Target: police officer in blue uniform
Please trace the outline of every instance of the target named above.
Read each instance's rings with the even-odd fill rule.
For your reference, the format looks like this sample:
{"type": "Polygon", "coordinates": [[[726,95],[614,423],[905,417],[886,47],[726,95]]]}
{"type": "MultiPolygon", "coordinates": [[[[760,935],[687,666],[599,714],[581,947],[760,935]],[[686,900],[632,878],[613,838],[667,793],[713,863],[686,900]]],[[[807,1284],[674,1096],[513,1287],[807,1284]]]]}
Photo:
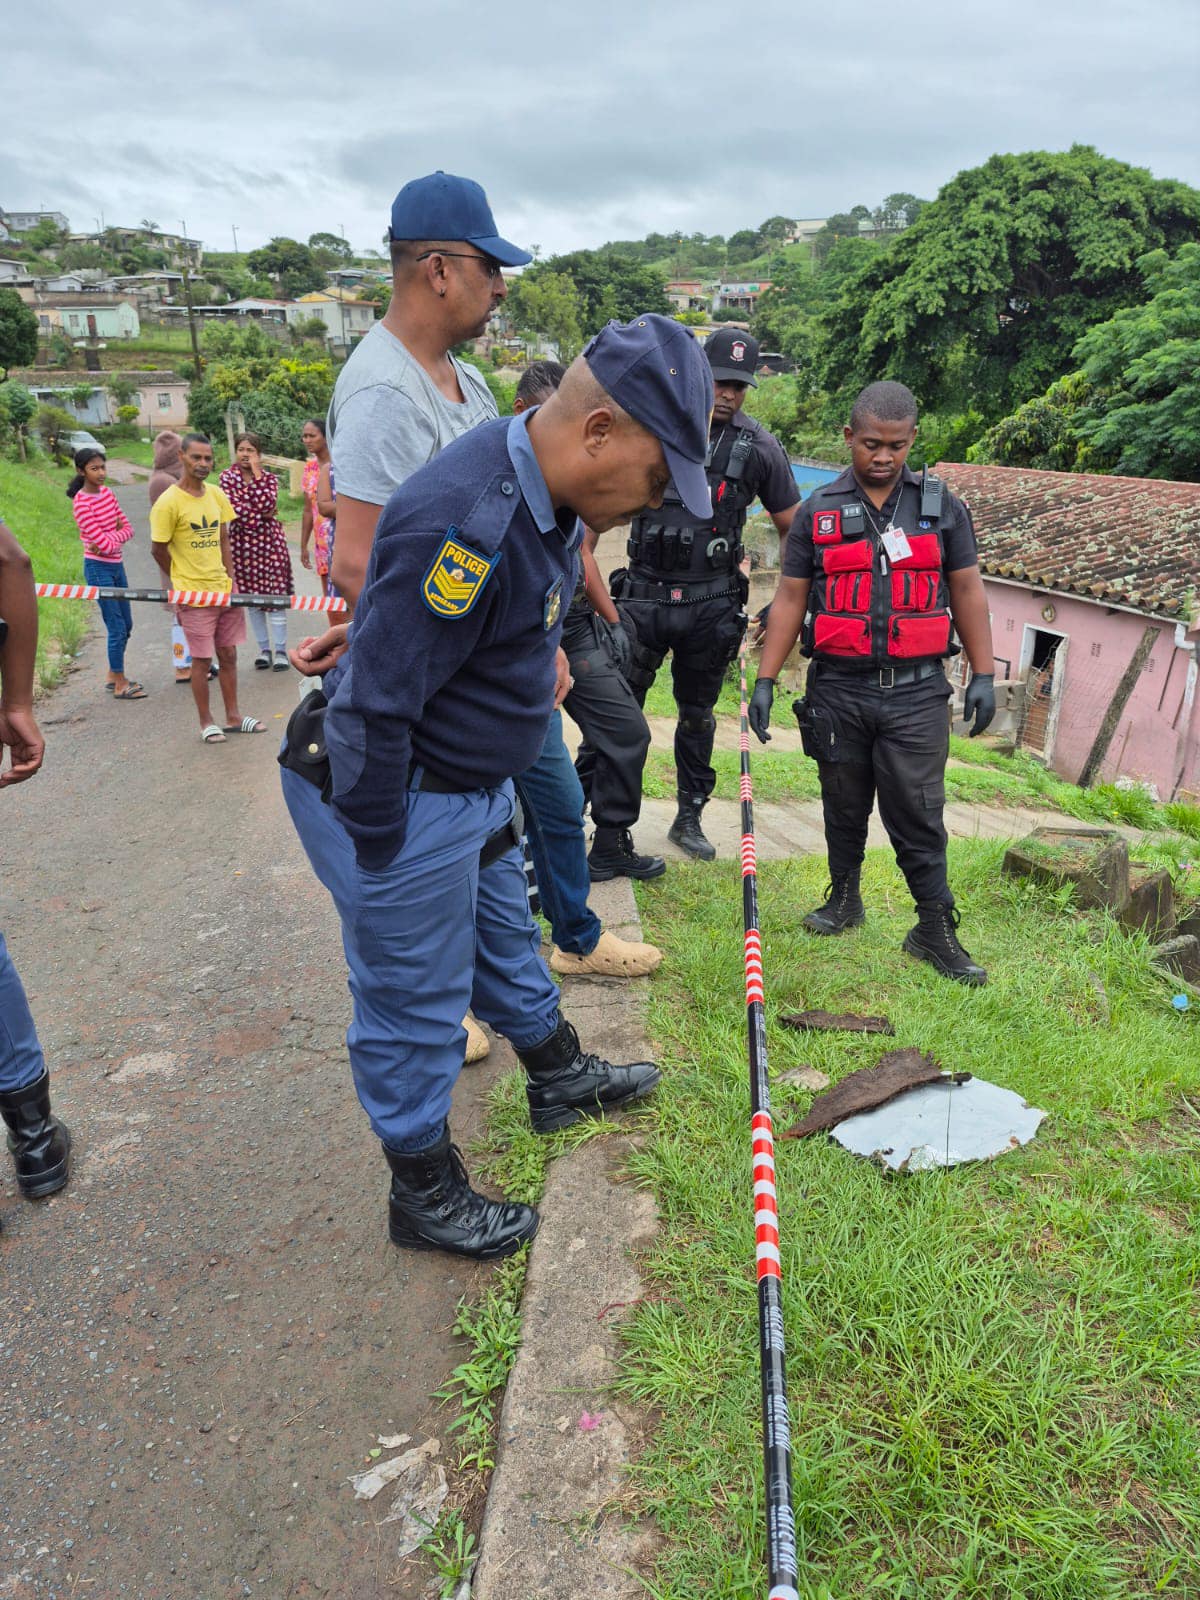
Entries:
{"type": "Polygon", "coordinates": [[[346,656],[294,713],[281,759],[285,799],[305,850],[339,911],[354,1003],[348,1045],[356,1088],[392,1170],[388,1231],[395,1244],[486,1259],[510,1253],[533,1236],[539,1219],[529,1207],[489,1200],[472,1189],[447,1124],[451,1092],[463,1062],[463,1018],[468,1007],[512,1042],[525,1068],[532,1124],[541,1133],[644,1096],[661,1077],[649,1061],[615,1066],[582,1049],[539,952],[539,936],[528,910],[511,779],[538,758],[552,706],[562,611],[574,588],[580,518],[601,531],[658,502],[672,478],[698,516],[709,504],[703,465],[712,385],[700,348],[685,328],[648,314],[597,334],[544,407],[482,425],[452,443],[394,492],[381,516],[346,656]]]}
{"type": "Polygon", "coordinates": [[[994,664],[988,611],[969,511],[928,472],[919,479],[905,464],[916,434],[917,406],[911,391],[896,382],[879,382],[861,391],[845,431],[852,467],[803,503],[786,545],[779,588],[771,605],[749,720],[758,738],[766,741],[776,676],[798,636],[811,662],[798,712],[804,749],[818,763],[830,876],[828,899],[804,919],[805,928],[817,935],[837,935],[865,921],[859,879],[875,798],[915,903],[918,919],[903,948],[949,978],[978,987],[987,976],[957,939],[958,915],[947,878],[944,775],[950,736],[944,659],[957,651],[951,632],[956,629],[973,671],[963,707],[973,737],[983,732],[995,715],[994,664]]]}
{"type": "Polygon", "coordinates": [[[674,750],[677,773],[677,813],[667,837],[693,859],[713,859],[716,851],[701,829],[700,814],[716,784],[711,759],[716,723],[713,713],[729,663],[736,657],[747,620],[743,611],[749,584],[739,569],[744,556],[742,532],[750,506],[758,498],[784,538],[800,498],[790,463],[776,438],[742,410],[748,389],[756,386],[757,342],[741,329],[723,328],[711,335],[705,347],[714,382],[714,402],[706,466],[712,501],[712,515],[698,519],[681,497],[670,490],[661,508],[645,510],[633,521],[628,542],[629,567],[613,574],[610,587],[622,618],[633,637],[633,659],[628,676],[641,705],[669,649],[672,654],[672,681],[678,713],[674,750]]]}

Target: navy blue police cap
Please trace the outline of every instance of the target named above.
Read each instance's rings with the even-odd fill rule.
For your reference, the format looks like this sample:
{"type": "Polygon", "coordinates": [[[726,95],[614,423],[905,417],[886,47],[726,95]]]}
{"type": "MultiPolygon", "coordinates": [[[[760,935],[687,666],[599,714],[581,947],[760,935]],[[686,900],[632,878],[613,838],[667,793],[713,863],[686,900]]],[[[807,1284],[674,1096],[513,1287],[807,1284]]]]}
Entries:
{"type": "Polygon", "coordinates": [[[498,235],[493,215],[482,187],[474,181],[440,171],[411,181],[400,190],[392,205],[389,236],[392,241],[461,241],[469,243],[505,266],[513,267],[528,264],[533,256],[498,235]]]}
{"type": "Polygon", "coordinates": [[[610,397],[660,441],[676,488],[688,512],[705,520],[713,514],[705,469],[713,395],[712,376],[702,348],[688,328],[662,315],[646,312],[627,323],[609,322],[587,345],[582,353],[593,375],[610,397]]]}

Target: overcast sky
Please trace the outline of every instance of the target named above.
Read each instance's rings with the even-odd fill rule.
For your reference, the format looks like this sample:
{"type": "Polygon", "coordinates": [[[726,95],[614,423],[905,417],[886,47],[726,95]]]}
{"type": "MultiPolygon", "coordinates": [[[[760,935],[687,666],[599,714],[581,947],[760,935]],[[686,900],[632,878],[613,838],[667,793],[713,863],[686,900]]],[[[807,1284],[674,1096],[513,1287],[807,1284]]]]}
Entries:
{"type": "Polygon", "coordinates": [[[0,207],[64,210],[76,231],[149,219],[174,232],[182,222],[211,249],[253,248],[272,235],[343,229],[356,248],[379,247],[392,196],[404,181],[440,167],[482,181],[503,235],[548,253],[661,230],[727,234],[776,214],[815,218],[902,190],[930,197],[956,173],[996,152],[1093,144],[1106,154],[1200,186],[1200,5],[1192,0],[1010,0],[1003,5],[924,0],[879,7],[619,0],[596,6],[544,0],[485,5],[473,0],[358,0],[346,6],[297,0],[168,0],[157,5],[12,1],[0,26],[0,207]]]}

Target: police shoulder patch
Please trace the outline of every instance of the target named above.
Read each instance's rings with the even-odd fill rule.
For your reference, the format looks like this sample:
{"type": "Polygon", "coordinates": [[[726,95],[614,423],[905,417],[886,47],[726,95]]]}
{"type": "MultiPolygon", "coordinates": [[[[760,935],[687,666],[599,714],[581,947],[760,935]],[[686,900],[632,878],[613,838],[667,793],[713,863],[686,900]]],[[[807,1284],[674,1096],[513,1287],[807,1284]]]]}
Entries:
{"type": "Polygon", "coordinates": [[[441,617],[458,618],[465,616],[476,604],[501,557],[500,551],[489,557],[459,539],[457,528],[451,527],[424,578],[422,585],[422,597],[430,610],[441,617]]]}

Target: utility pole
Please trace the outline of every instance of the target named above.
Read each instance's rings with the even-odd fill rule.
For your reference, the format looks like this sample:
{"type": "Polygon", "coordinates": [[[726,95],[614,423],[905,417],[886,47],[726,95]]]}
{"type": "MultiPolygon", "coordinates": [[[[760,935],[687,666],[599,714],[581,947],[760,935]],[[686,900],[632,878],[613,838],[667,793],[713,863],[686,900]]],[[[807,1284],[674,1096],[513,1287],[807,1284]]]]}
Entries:
{"type": "Polygon", "coordinates": [[[236,225],[231,224],[231,228],[233,239],[235,259],[239,254],[236,225]]]}
{"type": "MultiPolygon", "coordinates": [[[[342,334],[342,346],[344,354],[348,356],[348,345],[346,327],[345,295],[345,286],[338,284],[338,293],[342,334]]],[[[339,223],[339,229],[345,242],[345,231],[344,224],[339,223]]]]}
{"type": "Polygon", "coordinates": [[[188,260],[187,237],[186,222],[181,218],[182,239],[181,262],[184,289],[197,382],[203,379],[203,364],[199,347],[188,260]]]}

